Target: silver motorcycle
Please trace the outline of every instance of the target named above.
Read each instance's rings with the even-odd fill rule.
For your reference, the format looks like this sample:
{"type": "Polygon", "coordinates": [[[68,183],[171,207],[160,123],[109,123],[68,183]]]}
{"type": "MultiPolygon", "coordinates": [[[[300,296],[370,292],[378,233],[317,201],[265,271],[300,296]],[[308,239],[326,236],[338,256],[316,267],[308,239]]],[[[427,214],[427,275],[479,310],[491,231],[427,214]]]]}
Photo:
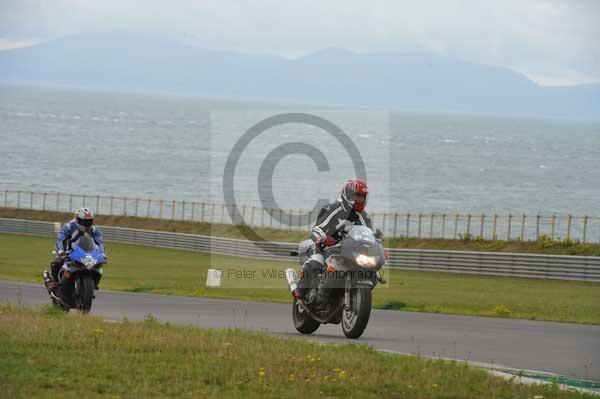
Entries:
{"type": "MultiPolygon", "coordinates": [[[[338,232],[342,239],[337,244],[322,251],[326,264],[324,270],[313,273],[308,284],[308,291],[304,299],[293,299],[293,320],[295,328],[302,334],[310,334],[317,330],[320,325],[328,323],[341,324],[344,335],[348,338],[355,339],[361,336],[369,321],[372,304],[372,291],[379,282],[384,282],[379,270],[387,263],[386,254],[382,245],[383,236],[379,230],[373,231],[367,227],[345,223],[338,227],[338,232]]],[[[298,249],[290,254],[300,257],[301,266],[316,252],[315,243],[311,240],[305,240],[299,244],[298,249]]],[[[290,268],[285,271],[289,287],[292,292],[298,287],[298,275],[294,269],[290,268]]]]}

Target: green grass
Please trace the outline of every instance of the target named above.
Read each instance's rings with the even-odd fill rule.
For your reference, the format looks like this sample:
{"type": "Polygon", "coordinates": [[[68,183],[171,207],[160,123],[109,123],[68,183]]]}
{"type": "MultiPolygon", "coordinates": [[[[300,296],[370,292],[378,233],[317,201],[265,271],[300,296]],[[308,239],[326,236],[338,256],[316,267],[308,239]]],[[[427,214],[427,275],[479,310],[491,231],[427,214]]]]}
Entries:
{"type": "Polygon", "coordinates": [[[46,309],[41,311],[0,305],[0,383],[3,398],[43,398],[60,396],[66,398],[190,398],[194,397],[237,398],[294,398],[299,397],[322,398],[344,397],[352,398],[584,398],[592,396],[568,391],[560,391],[557,385],[519,385],[461,363],[424,359],[417,356],[401,356],[379,353],[369,347],[353,345],[322,345],[303,340],[294,340],[238,330],[213,330],[161,324],[149,316],[145,322],[109,323],[95,317],[63,314],[46,309]]]}
{"type": "MultiPolygon", "coordinates": [[[[511,278],[443,273],[388,270],[389,284],[385,286],[378,286],[373,294],[375,307],[411,311],[544,320],[596,324],[600,324],[600,284],[594,283],[511,278]]],[[[290,295],[282,275],[272,278],[262,276],[262,272],[282,271],[289,266],[299,268],[298,263],[254,260],[241,258],[131,245],[108,243],[110,262],[106,267],[101,287],[105,289],[202,297],[209,297],[264,301],[290,302],[290,295]],[[206,288],[207,269],[222,268],[224,274],[221,288],[206,288]],[[227,276],[244,271],[257,271],[255,278],[227,276]]],[[[48,266],[53,240],[46,238],[0,234],[0,279],[41,283],[41,271],[48,266]]]]}
{"type": "MultiPolygon", "coordinates": [[[[537,241],[528,241],[510,240],[512,241],[469,239],[458,240],[448,239],[426,239],[408,238],[386,239],[385,246],[392,248],[451,250],[499,252],[533,253],[548,254],[600,256],[600,244],[583,244],[569,240],[557,241],[552,241],[546,236],[537,241]]],[[[249,227],[234,226],[226,224],[217,224],[163,220],[128,216],[118,216],[96,215],[96,224],[124,227],[175,232],[218,236],[233,238],[246,238],[241,232],[249,227]]],[[[63,223],[72,218],[72,214],[49,211],[35,211],[31,210],[0,207],[0,218],[16,218],[34,220],[55,221],[63,223]]],[[[260,236],[269,241],[298,242],[307,238],[309,232],[252,227],[260,236]]]]}

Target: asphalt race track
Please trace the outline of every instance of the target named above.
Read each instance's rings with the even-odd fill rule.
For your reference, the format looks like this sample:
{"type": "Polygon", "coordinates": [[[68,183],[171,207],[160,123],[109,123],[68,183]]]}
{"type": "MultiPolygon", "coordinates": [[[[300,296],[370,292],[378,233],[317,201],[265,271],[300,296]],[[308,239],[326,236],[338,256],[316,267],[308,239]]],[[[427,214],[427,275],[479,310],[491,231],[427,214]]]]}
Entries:
{"type": "MultiPolygon", "coordinates": [[[[543,371],[592,380],[600,380],[600,326],[494,318],[459,316],[394,311],[374,310],[367,328],[361,339],[350,341],[345,338],[339,325],[323,325],[311,337],[320,341],[336,343],[352,342],[371,345],[382,350],[444,357],[505,366],[521,369],[543,371]]],[[[284,304],[195,298],[109,291],[100,290],[96,294],[91,314],[113,319],[142,320],[146,314],[151,314],[161,321],[215,328],[236,328],[262,331],[292,337],[300,337],[292,325],[290,304],[284,304]]],[[[26,305],[38,305],[49,302],[49,298],[42,284],[23,283],[0,281],[0,303],[20,303],[26,305]]]]}

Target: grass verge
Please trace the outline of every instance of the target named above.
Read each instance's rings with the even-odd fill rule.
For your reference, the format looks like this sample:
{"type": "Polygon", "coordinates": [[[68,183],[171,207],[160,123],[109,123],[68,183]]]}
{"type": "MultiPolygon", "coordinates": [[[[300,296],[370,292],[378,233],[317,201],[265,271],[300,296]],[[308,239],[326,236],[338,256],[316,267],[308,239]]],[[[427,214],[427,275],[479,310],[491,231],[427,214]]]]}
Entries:
{"type": "Polygon", "coordinates": [[[417,356],[400,356],[379,353],[367,346],[347,345],[321,345],[310,341],[294,340],[238,330],[213,330],[162,324],[150,317],[144,322],[109,323],[94,317],[63,314],[47,309],[41,311],[0,305],[0,384],[5,398],[44,398],[53,396],[96,398],[142,397],[147,398],[186,397],[277,398],[315,397],[382,398],[583,398],[591,396],[575,392],[560,391],[557,385],[518,385],[462,363],[423,359],[417,356]]]}
{"type": "MultiPolygon", "coordinates": [[[[554,241],[545,236],[537,241],[520,241],[484,240],[473,238],[459,240],[449,239],[425,239],[409,238],[387,239],[385,245],[391,248],[475,251],[498,252],[532,253],[562,255],[600,256],[600,244],[584,244],[570,240],[554,241]]],[[[96,224],[114,226],[165,231],[245,239],[241,231],[247,227],[218,224],[164,220],[126,216],[96,215],[96,224]]],[[[72,218],[72,214],[68,213],[48,211],[39,211],[0,207],[0,218],[15,218],[33,220],[54,221],[63,223],[72,218]]],[[[252,227],[262,237],[269,241],[292,242],[298,242],[307,238],[308,232],[252,227]]]]}
{"type": "MultiPolygon", "coordinates": [[[[502,317],[595,324],[600,324],[600,284],[593,283],[528,279],[454,274],[449,273],[388,270],[390,284],[376,287],[374,294],[374,306],[380,308],[424,312],[502,317]]],[[[106,267],[101,287],[105,289],[202,297],[282,302],[290,302],[290,295],[282,271],[287,267],[300,267],[297,263],[256,260],[141,246],[109,243],[108,247],[110,262],[106,267]],[[221,288],[205,287],[208,268],[220,268],[224,273],[221,288]],[[254,276],[240,275],[243,271],[258,271],[254,276]]],[[[0,279],[41,283],[41,271],[48,266],[53,239],[5,234],[0,234],[0,279]]]]}

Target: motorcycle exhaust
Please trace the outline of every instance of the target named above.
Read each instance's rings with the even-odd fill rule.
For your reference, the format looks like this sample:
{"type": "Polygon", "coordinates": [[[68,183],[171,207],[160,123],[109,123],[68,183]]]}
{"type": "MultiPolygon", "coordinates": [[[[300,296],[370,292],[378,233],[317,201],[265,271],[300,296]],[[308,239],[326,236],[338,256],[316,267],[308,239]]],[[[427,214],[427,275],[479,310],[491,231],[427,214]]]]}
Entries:
{"type": "Polygon", "coordinates": [[[45,270],[43,273],[43,276],[44,284],[50,295],[51,293],[51,291],[48,284],[51,280],[51,276],[49,272],[45,270]]]}
{"type": "Polygon", "coordinates": [[[285,274],[288,285],[291,292],[294,292],[298,286],[298,280],[296,271],[292,268],[288,268],[287,270],[286,268],[285,274]]]}

